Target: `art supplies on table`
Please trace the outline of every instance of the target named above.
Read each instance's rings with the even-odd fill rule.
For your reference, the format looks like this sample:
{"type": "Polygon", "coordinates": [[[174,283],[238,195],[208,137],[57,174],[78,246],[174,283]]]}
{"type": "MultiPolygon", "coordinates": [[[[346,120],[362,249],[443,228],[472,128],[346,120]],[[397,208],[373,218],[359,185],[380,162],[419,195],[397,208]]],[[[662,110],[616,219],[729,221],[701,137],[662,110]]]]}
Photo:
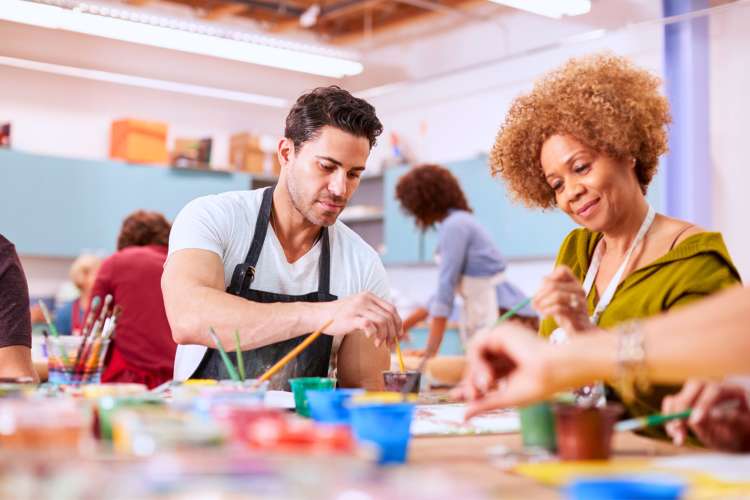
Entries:
{"type": "MultiPolygon", "coordinates": [[[[53,335],[45,335],[45,340],[48,356],[48,381],[53,384],[71,385],[94,383],[99,383],[110,342],[115,335],[117,322],[123,310],[120,306],[111,307],[113,298],[108,294],[98,312],[93,307],[99,303],[98,298],[92,299],[92,306],[80,336],[60,336],[48,318],[48,324],[53,335]]],[[[47,317],[46,308],[40,302],[43,311],[47,317]]]]}

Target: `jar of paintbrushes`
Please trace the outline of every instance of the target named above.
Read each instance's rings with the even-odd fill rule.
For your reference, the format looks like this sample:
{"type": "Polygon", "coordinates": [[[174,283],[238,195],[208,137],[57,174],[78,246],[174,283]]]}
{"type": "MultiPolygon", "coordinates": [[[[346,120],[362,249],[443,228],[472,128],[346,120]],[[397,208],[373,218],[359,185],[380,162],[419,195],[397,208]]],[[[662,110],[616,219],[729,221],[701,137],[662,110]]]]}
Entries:
{"type": "Polygon", "coordinates": [[[109,345],[115,334],[117,322],[122,312],[122,307],[118,305],[113,306],[113,299],[111,295],[107,295],[100,307],[99,297],[94,297],[80,336],[62,336],[57,331],[44,304],[40,301],[40,306],[45,316],[49,329],[44,331],[45,343],[48,361],[48,379],[50,383],[58,385],[76,385],[100,382],[109,345]]]}

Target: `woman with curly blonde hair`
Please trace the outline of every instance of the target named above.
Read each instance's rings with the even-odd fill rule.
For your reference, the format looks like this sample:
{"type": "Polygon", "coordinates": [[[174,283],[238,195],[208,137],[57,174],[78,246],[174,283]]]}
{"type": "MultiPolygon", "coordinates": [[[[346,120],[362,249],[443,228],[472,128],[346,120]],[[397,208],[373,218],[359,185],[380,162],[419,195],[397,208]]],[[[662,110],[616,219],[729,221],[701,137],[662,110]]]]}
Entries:
{"type": "MultiPolygon", "coordinates": [[[[569,233],[560,247],[554,272],[545,279],[532,304],[544,318],[539,333],[559,339],[593,330],[596,326],[608,328],[627,320],[647,317],[690,302],[741,282],[720,234],[707,231],[688,222],[655,213],[644,195],[657,170],[659,157],[667,151],[667,126],[671,120],[668,101],[660,92],[660,79],[623,58],[608,53],[573,59],[540,79],[531,92],[514,100],[493,146],[490,162],[493,174],[504,179],[513,195],[530,207],[559,208],[581,227],[569,233]]],[[[647,394],[638,393],[628,407],[631,414],[640,415],[658,412],[663,397],[679,388],[659,386],[647,394]]]]}

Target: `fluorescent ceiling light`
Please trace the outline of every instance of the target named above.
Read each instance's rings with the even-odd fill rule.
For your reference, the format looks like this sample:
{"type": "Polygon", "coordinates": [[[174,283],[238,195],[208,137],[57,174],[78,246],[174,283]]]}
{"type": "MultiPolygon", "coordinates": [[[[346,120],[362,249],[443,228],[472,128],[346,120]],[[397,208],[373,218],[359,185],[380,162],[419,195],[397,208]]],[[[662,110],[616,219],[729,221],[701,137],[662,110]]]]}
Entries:
{"type": "Polygon", "coordinates": [[[153,16],[113,7],[76,2],[56,2],[69,8],[23,0],[3,0],[3,7],[0,11],[0,20],[9,21],[53,29],[58,29],[146,45],[284,69],[337,78],[359,74],[364,70],[360,62],[332,55],[335,51],[316,48],[312,46],[290,43],[253,34],[220,30],[213,25],[196,23],[178,19],[153,16]]]}
{"type": "Polygon", "coordinates": [[[286,108],[289,104],[286,99],[213,87],[203,86],[172,81],[147,78],[119,73],[101,71],[16,58],[0,56],[0,66],[7,66],[60,75],[113,83],[151,89],[219,99],[278,108],[286,108]]]}
{"type": "Polygon", "coordinates": [[[541,15],[554,18],[560,18],[563,16],[575,16],[585,14],[589,12],[591,8],[591,0],[490,0],[496,3],[541,15]]]}

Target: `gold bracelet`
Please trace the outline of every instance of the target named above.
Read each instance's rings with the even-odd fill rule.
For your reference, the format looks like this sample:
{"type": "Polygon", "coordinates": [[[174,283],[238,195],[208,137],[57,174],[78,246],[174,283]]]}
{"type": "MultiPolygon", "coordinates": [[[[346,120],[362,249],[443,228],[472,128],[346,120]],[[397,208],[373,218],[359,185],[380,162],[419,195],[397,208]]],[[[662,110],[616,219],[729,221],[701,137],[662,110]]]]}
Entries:
{"type": "Polygon", "coordinates": [[[647,394],[650,390],[651,386],[647,376],[645,338],[640,321],[635,320],[624,323],[616,329],[618,336],[617,358],[618,368],[618,376],[616,387],[625,403],[634,401],[636,389],[647,394]]]}

